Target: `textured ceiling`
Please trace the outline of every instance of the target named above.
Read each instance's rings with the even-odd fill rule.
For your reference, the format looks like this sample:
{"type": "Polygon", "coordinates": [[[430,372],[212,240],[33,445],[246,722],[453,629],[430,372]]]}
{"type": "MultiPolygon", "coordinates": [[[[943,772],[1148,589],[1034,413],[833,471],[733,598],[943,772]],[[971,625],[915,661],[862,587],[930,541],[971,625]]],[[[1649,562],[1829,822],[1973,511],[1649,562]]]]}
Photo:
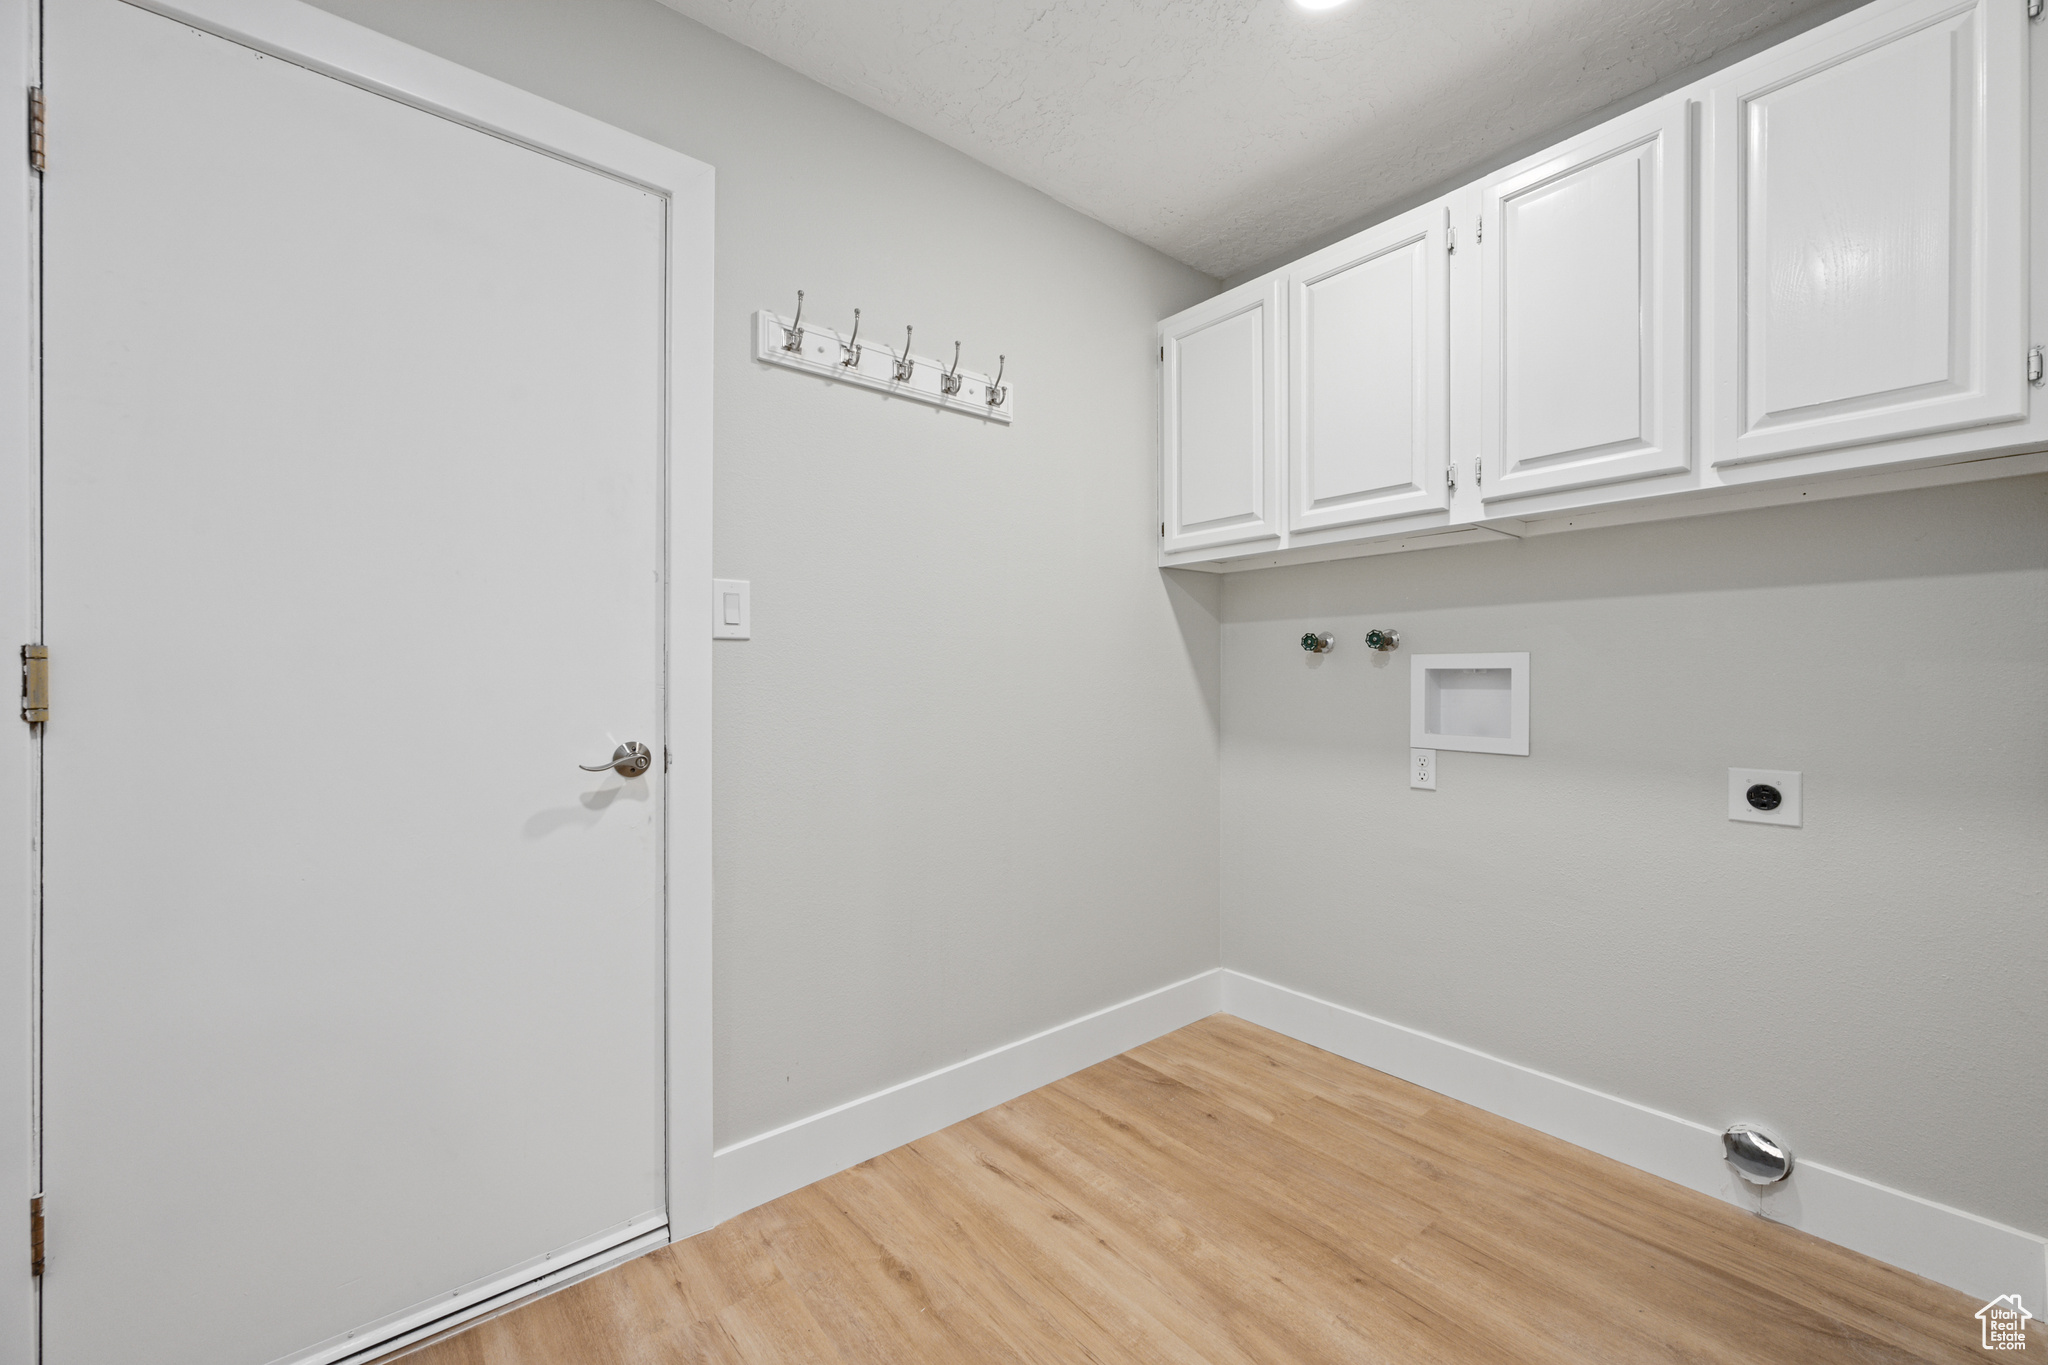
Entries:
{"type": "Polygon", "coordinates": [[[1285,0],[664,0],[677,11],[1212,275],[1226,276],[1275,257],[1531,138],[1712,57],[1722,49],[1814,8],[1825,0],[1356,0],[1332,12],[1307,13],[1285,0]]]}

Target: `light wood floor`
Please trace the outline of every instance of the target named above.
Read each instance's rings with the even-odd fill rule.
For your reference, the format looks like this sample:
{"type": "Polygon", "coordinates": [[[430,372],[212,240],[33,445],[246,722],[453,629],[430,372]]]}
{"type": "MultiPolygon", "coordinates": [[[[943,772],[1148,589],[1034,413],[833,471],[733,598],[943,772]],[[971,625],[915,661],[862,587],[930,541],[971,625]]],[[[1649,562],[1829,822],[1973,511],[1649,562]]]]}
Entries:
{"type": "Polygon", "coordinates": [[[405,1356],[405,1365],[578,1365],[986,1362],[1294,1362],[1614,1365],[1982,1360],[1974,1303],[1962,1295],[1232,1017],[1218,1015],[566,1290],[405,1356]]]}

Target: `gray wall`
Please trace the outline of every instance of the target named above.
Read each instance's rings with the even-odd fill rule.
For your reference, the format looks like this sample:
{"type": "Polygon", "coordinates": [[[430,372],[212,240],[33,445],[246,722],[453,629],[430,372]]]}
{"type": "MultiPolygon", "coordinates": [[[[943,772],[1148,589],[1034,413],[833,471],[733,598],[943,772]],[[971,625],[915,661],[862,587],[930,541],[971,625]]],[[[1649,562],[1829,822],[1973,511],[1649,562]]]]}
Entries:
{"type": "Polygon", "coordinates": [[[2039,477],[1236,575],[1224,590],[1223,935],[1225,965],[1708,1125],[1749,1118],[1779,1127],[1800,1155],[2037,1233],[2048,1229],[2048,935],[2048,479],[2039,477]],[[1410,653],[1525,650],[1533,655],[1530,757],[1442,752],[1437,792],[1406,788],[1410,653]],[[1729,822],[1725,770],[1732,765],[1804,771],[1804,829],[1729,822]],[[1402,630],[1400,653],[1375,657],[1360,642],[1371,625],[1402,630]],[[1337,651],[1314,660],[1294,643],[1310,627],[1337,633],[1337,651]]]}
{"type": "Polygon", "coordinates": [[[1225,964],[1708,1124],[1743,1117],[1778,1124],[1804,1156],[2026,1228],[2048,1232],[2043,906],[2048,775],[2048,480],[1991,484],[1216,578],[1152,569],[1152,321],[1209,294],[1211,282],[646,0],[323,0],[330,9],[711,162],[718,170],[717,571],[755,582],[756,639],[717,649],[717,1137],[725,1144],[1213,965],[1218,941],[1218,715],[1222,725],[1221,928],[1225,964]],[[973,366],[1007,350],[1019,385],[1019,424],[1006,432],[755,365],[747,318],[801,287],[824,323],[862,307],[878,342],[914,322],[927,350],[960,336],[973,366]],[[1405,788],[1407,652],[1522,649],[1534,653],[1533,755],[1527,759],[1444,753],[1437,793],[1405,788]],[[1723,770],[1733,765],[1804,769],[1809,819],[1798,831],[1727,822],[1723,770]],[[1403,655],[1369,658],[1358,637],[1374,623],[1404,630],[1403,655]],[[1307,627],[1336,629],[1344,647],[1313,663],[1292,642],[1307,627]]]}
{"type": "Polygon", "coordinates": [[[1211,281],[648,0],[321,0],[327,9],[706,161],[717,169],[716,572],[753,581],[754,640],[719,644],[716,662],[716,1136],[732,1142],[1216,965],[1215,581],[1172,582],[1153,567],[1154,321],[1213,292],[1211,281]],[[1009,430],[759,365],[749,357],[752,311],[791,308],[801,287],[818,322],[845,327],[859,305],[873,340],[899,344],[907,322],[928,356],[960,337],[972,368],[1008,353],[1020,416],[1009,430]]]}

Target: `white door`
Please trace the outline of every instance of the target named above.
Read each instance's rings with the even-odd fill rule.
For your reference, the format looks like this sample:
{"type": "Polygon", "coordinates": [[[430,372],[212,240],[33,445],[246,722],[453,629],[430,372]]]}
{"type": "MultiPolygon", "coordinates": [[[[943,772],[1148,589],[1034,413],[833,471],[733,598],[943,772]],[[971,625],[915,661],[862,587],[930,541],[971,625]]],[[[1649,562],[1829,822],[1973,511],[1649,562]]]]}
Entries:
{"type": "Polygon", "coordinates": [[[62,118],[45,183],[46,623],[59,696],[45,733],[44,1152],[49,1215],[43,1359],[51,1365],[242,1365],[345,1352],[379,1324],[664,1221],[661,641],[665,207],[648,191],[114,0],[50,0],[45,88],[62,118]],[[656,756],[647,777],[583,772],[629,740],[656,756]]]}
{"type": "MultiPolygon", "coordinates": [[[[1835,25],[1744,66],[1713,90],[1713,243],[1705,286],[1715,318],[1709,373],[1715,464],[1730,465],[2023,418],[2028,408],[2025,297],[2025,5],[2004,0],[1876,5],[1861,22],[1835,25]]],[[[1900,455],[1879,447],[1844,453],[1854,465],[1881,464],[1900,455]]]]}
{"type": "Polygon", "coordinates": [[[1447,208],[1435,203],[1396,218],[1300,261],[1288,270],[1290,327],[1289,530],[1304,531],[1356,525],[1449,508],[1446,470],[1449,426],[1447,208]]]}
{"type": "Polygon", "coordinates": [[[1278,275],[1219,295],[1162,323],[1162,541],[1167,554],[1277,538],[1280,532],[1279,475],[1282,418],[1280,313],[1283,281],[1278,275]]]}
{"type": "Polygon", "coordinates": [[[1692,225],[1690,103],[1673,96],[1611,122],[1482,184],[1482,313],[1480,329],[1482,428],[1477,479],[1483,500],[1495,500],[1682,472],[1691,468],[1689,306],[1692,225]]]}

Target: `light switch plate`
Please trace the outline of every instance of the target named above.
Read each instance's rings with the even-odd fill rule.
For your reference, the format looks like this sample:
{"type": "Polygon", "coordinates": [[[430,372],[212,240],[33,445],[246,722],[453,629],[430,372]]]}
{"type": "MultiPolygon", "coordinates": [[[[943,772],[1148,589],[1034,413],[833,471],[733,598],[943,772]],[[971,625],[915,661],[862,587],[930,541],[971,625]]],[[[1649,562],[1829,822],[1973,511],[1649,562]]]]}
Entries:
{"type": "Polygon", "coordinates": [[[1728,772],[1728,813],[1731,820],[1799,827],[1803,822],[1801,773],[1797,771],[1730,768],[1728,772]],[[1749,790],[1756,785],[1772,786],[1780,792],[1781,801],[1774,809],[1757,809],[1748,799],[1749,790]]]}
{"type": "Polygon", "coordinates": [[[742,580],[714,580],[712,599],[713,631],[713,639],[749,639],[751,634],[750,582],[742,580]]]}
{"type": "Polygon", "coordinates": [[[1436,790],[1437,752],[1432,749],[1411,749],[1411,756],[1409,776],[1411,789],[1436,790]]]}

